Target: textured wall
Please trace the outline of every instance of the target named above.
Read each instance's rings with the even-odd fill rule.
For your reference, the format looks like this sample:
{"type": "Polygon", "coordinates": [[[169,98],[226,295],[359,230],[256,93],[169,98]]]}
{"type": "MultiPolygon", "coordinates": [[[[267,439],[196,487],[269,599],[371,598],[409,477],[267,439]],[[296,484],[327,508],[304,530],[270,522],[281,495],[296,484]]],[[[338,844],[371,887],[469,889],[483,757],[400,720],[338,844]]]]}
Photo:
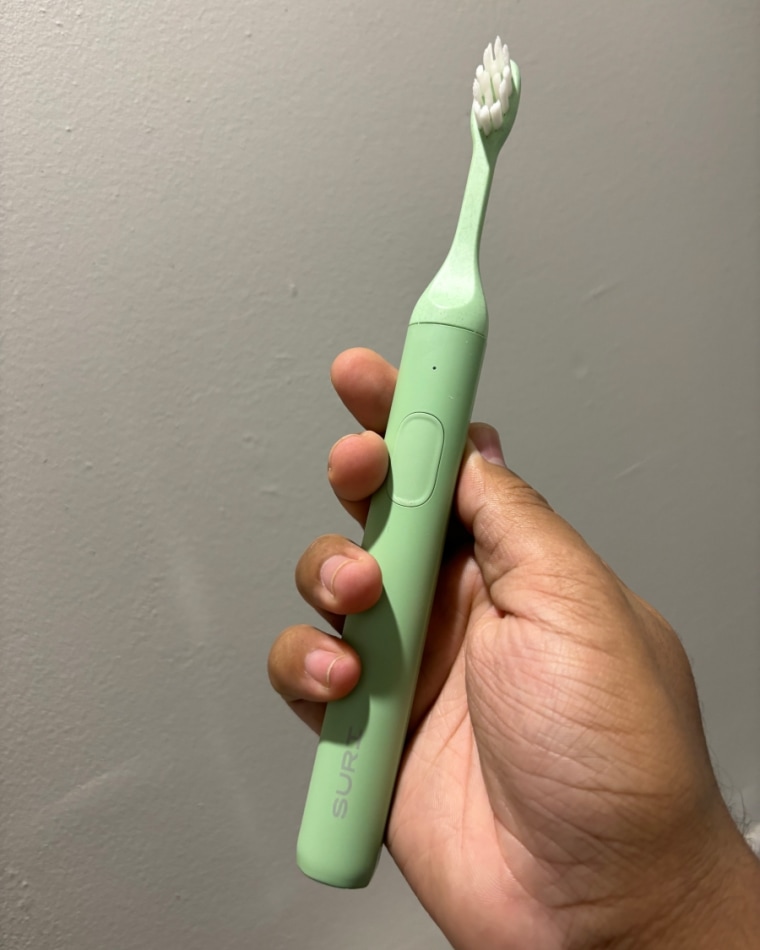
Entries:
{"type": "Polygon", "coordinates": [[[473,67],[495,31],[506,35],[525,78],[521,114],[498,170],[484,239],[483,272],[493,323],[477,415],[500,426],[511,464],[540,488],[639,592],[653,601],[680,630],[695,664],[712,746],[728,795],[760,813],[759,471],[760,253],[760,9],[755,1],[653,0],[525,3],[327,2],[6,1],[2,32],[2,690],[2,943],[10,950],[233,950],[270,948],[430,950],[444,945],[387,860],[366,893],[335,893],[300,877],[292,854],[314,743],[270,693],[264,670],[269,641],[283,625],[310,616],[292,591],[291,570],[303,546],[318,531],[353,530],[333,505],[323,477],[327,447],[349,424],[329,389],[328,362],[345,345],[370,344],[396,359],[411,306],[446,253],[468,161],[467,113],[473,67]]]}

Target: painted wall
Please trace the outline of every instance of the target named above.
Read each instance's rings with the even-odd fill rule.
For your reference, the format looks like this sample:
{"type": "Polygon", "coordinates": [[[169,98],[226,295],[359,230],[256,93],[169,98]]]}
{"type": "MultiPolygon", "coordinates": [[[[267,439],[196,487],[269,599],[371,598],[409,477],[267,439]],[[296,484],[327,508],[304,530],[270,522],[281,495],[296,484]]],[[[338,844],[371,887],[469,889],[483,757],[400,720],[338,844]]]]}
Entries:
{"type": "Polygon", "coordinates": [[[2,697],[2,937],[8,950],[235,950],[265,948],[430,950],[445,945],[386,859],[367,893],[334,893],[300,877],[292,856],[314,743],[267,688],[265,659],[272,636],[290,622],[312,618],[292,590],[291,571],[302,548],[317,532],[353,529],[333,504],[323,475],[327,448],[351,424],[329,391],[328,363],[346,345],[366,344],[397,359],[410,309],[448,247],[468,160],[467,120],[472,69],[495,31],[505,34],[525,77],[522,110],[494,185],[482,261],[493,326],[477,415],[500,426],[511,465],[536,484],[628,581],[677,625],[695,665],[712,747],[728,797],[760,816],[759,470],[760,466],[760,8],[754,0],[672,0],[433,3],[288,0],[265,2],[18,0],[5,4],[2,37],[2,697]]]}

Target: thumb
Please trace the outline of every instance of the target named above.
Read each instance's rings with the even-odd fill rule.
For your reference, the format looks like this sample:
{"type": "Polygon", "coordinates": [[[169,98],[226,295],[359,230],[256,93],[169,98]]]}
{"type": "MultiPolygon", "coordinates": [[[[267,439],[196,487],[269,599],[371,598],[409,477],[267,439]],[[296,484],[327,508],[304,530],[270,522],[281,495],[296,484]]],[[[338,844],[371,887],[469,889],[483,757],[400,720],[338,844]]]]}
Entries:
{"type": "Polygon", "coordinates": [[[471,426],[457,490],[456,503],[460,519],[475,540],[475,555],[489,589],[516,567],[540,566],[542,573],[555,567],[560,575],[571,565],[595,556],[577,532],[551,509],[546,499],[517,475],[506,467],[497,431],[490,426],[478,423],[471,426]]]}

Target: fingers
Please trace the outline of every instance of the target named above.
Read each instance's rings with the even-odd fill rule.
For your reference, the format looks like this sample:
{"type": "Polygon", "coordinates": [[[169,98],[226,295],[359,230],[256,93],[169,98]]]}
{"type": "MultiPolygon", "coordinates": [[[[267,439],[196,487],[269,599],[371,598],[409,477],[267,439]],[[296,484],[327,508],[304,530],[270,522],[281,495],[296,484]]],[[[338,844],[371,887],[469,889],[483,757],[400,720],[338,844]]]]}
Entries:
{"type": "Polygon", "coordinates": [[[360,434],[348,435],[339,440],[332,448],[328,461],[328,478],[334,493],[348,513],[363,525],[366,520],[370,497],[382,484],[386,476],[388,467],[388,455],[386,446],[381,436],[371,430],[360,434]]]}
{"type": "MultiPolygon", "coordinates": [[[[381,486],[387,472],[388,460],[384,442],[379,434],[385,431],[396,378],[396,369],[370,350],[354,349],[341,354],[333,364],[331,375],[337,394],[367,432],[342,438],[332,449],[328,463],[328,477],[336,495],[347,510],[363,524],[366,517],[370,496],[381,486]]],[[[296,625],[283,631],[272,646],[268,661],[268,674],[273,687],[311,728],[319,730],[324,714],[324,704],[348,694],[360,677],[360,661],[356,654],[345,642],[307,625],[296,625]]],[[[339,632],[342,628],[344,615],[366,610],[379,598],[382,588],[381,571],[374,559],[347,539],[332,535],[319,538],[304,552],[296,567],[296,585],[303,598],[339,632]]]]}
{"type": "Polygon", "coordinates": [[[381,437],[386,427],[396,381],[397,371],[379,355],[369,349],[355,348],[341,353],[335,360],[331,369],[331,377],[335,390],[348,409],[367,431],[359,435],[346,436],[334,445],[328,461],[328,477],[336,495],[345,509],[361,524],[365,523],[371,495],[380,487],[386,475],[388,464],[387,451],[381,437]]]}
{"type": "Polygon", "coordinates": [[[354,651],[342,641],[310,626],[297,625],[283,631],[272,646],[268,660],[268,673],[271,684],[306,724],[318,732],[324,715],[324,703],[340,698],[350,692],[359,680],[360,662],[354,651]]]}
{"type": "Polygon", "coordinates": [[[338,535],[325,535],[315,540],[302,555],[296,568],[296,585],[302,597],[339,631],[342,627],[344,615],[364,611],[374,604],[380,596],[382,588],[382,579],[380,569],[373,557],[351,541],[338,535]]]}
{"type": "MultiPolygon", "coordinates": [[[[274,688],[312,729],[319,730],[323,718],[325,703],[345,696],[358,682],[360,671],[360,659],[347,643],[308,625],[295,625],[282,632],[271,649],[268,662],[269,678],[274,688]]],[[[363,611],[373,605],[381,595],[382,583],[380,568],[371,556],[347,539],[336,535],[317,538],[302,555],[296,569],[296,585],[303,598],[338,630],[342,627],[344,615],[363,611]]]]}
{"type": "Polygon", "coordinates": [[[363,427],[378,433],[383,433],[386,427],[397,376],[397,370],[376,353],[365,348],[355,348],[343,352],[334,361],[331,370],[331,378],[334,388],[346,407],[363,427]]]}

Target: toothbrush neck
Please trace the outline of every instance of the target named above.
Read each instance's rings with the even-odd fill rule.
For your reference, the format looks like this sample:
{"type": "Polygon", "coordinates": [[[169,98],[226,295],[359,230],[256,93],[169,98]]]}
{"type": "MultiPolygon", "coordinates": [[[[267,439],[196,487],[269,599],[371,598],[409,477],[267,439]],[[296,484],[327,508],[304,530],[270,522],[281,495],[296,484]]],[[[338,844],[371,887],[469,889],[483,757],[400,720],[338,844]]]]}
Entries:
{"type": "Polygon", "coordinates": [[[478,142],[474,148],[457,226],[450,250],[446,262],[456,265],[469,264],[477,269],[480,245],[487,204],[493,177],[494,164],[489,161],[482,143],[478,142]]]}

